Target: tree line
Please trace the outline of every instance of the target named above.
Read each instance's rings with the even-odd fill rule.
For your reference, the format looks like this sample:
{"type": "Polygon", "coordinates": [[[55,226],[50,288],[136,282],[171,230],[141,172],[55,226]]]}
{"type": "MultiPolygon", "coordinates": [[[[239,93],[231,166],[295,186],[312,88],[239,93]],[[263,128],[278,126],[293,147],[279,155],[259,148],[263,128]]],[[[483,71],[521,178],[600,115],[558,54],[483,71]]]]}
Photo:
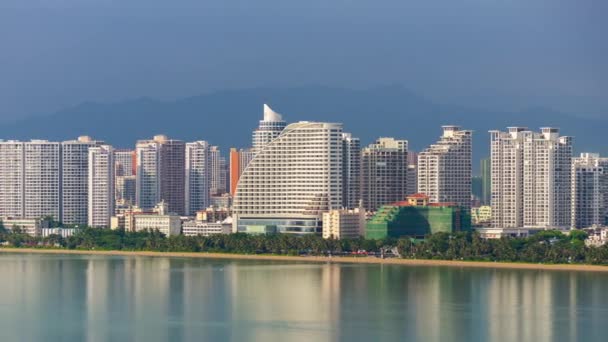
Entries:
{"type": "Polygon", "coordinates": [[[239,233],[235,234],[203,236],[188,236],[180,235],[167,237],[158,231],[131,232],[120,230],[85,228],[66,238],[56,235],[45,237],[35,237],[28,235],[17,229],[9,231],[0,228],[0,243],[14,247],[53,248],[88,250],[110,250],[176,252],[205,252],[249,254],[302,255],[334,255],[371,254],[387,256],[394,254],[400,258],[482,261],[545,263],[564,264],[568,263],[583,264],[608,264],[608,246],[594,247],[585,245],[586,233],[582,231],[572,231],[568,236],[558,231],[543,231],[526,238],[483,239],[475,232],[440,233],[432,234],[421,240],[405,237],[397,239],[367,240],[363,238],[351,239],[325,239],[316,235],[297,236],[289,234],[252,235],[239,233]]]}

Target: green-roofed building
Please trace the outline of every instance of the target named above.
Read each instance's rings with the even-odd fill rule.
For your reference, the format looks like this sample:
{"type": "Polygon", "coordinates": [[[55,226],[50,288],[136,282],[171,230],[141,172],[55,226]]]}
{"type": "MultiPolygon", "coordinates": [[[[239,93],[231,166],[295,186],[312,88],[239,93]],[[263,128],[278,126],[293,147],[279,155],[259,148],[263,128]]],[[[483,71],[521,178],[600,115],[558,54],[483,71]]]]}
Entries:
{"type": "Polygon", "coordinates": [[[408,197],[408,201],[382,206],[366,225],[366,239],[381,239],[389,237],[393,237],[397,238],[405,236],[416,237],[423,237],[426,235],[441,232],[447,232],[468,231],[471,229],[470,218],[470,213],[455,205],[450,203],[428,203],[428,197],[422,194],[416,194],[408,197]]]}

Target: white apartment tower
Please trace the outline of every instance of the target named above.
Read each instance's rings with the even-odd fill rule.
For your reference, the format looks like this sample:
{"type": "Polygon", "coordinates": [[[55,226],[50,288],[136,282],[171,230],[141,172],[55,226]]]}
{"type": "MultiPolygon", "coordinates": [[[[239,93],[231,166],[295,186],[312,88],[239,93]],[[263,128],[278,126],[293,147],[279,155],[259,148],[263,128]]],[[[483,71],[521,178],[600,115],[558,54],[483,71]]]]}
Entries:
{"type": "Polygon", "coordinates": [[[115,194],[114,187],[115,187],[114,176],[115,169],[113,147],[106,145],[103,145],[89,148],[88,167],[88,224],[90,227],[103,228],[110,228],[110,219],[114,214],[114,198],[115,194]]]}
{"type": "Polygon", "coordinates": [[[282,120],[282,115],[274,111],[266,104],[263,105],[264,113],[264,119],[259,122],[259,127],[253,132],[252,143],[252,151],[258,152],[264,148],[264,146],[279,136],[286,126],[286,122],[282,120]]]}
{"type": "Polygon", "coordinates": [[[20,218],[24,216],[24,200],[25,182],[24,175],[25,171],[24,164],[25,157],[24,153],[25,147],[25,143],[18,141],[0,141],[0,217],[7,217],[20,218]]]}
{"type": "Polygon", "coordinates": [[[362,150],[362,191],[363,207],[369,211],[375,211],[383,205],[402,200],[404,200],[407,194],[408,148],[408,140],[397,140],[393,138],[380,138],[375,142],[362,150]]]}
{"type": "Polygon", "coordinates": [[[418,177],[417,181],[418,191],[427,195],[431,203],[449,202],[465,208],[470,208],[471,202],[472,152],[472,130],[463,130],[457,126],[443,126],[443,134],[438,142],[418,154],[418,177]]]}
{"type": "Polygon", "coordinates": [[[89,136],[81,136],[77,140],[65,141],[61,143],[61,167],[62,171],[61,178],[62,206],[62,212],[60,221],[65,224],[71,224],[82,225],[87,224],[88,220],[87,216],[88,184],[88,168],[89,148],[100,144],[100,142],[93,141],[89,136]]]}
{"type": "Polygon", "coordinates": [[[510,127],[507,132],[491,131],[491,191],[492,223],[494,227],[509,228],[529,227],[564,228],[570,227],[571,205],[571,175],[572,137],[560,137],[558,128],[542,128],[540,133],[533,132],[523,127],[510,127]]]}
{"type": "Polygon", "coordinates": [[[241,175],[234,199],[234,230],[240,232],[267,232],[272,231],[297,234],[322,233],[322,213],[334,209],[339,209],[343,207],[342,179],[343,175],[343,141],[341,124],[314,122],[299,122],[288,125],[279,136],[267,144],[256,155],[241,175]]]}
{"type": "Polygon", "coordinates": [[[205,141],[190,142],[186,144],[185,167],[186,174],[185,178],[186,200],[185,198],[186,215],[193,216],[198,211],[207,208],[210,204],[211,171],[210,148],[209,144],[205,141]]]}
{"type": "Polygon", "coordinates": [[[61,142],[52,142],[44,140],[33,140],[28,142],[12,141],[0,142],[0,214],[3,216],[25,218],[38,218],[49,216],[66,224],[87,224],[88,220],[87,202],[88,198],[88,148],[99,144],[88,137],[80,137],[76,140],[61,142]]]}
{"type": "Polygon", "coordinates": [[[587,228],[596,225],[602,225],[606,223],[606,215],[608,207],[608,158],[600,158],[599,154],[583,153],[579,157],[573,158],[572,165],[572,185],[571,226],[576,229],[587,228]]]}
{"type": "Polygon", "coordinates": [[[138,207],[144,210],[152,210],[160,200],[160,146],[153,141],[139,141],[136,145],[136,202],[138,207]]]}
{"type": "Polygon", "coordinates": [[[44,140],[34,140],[24,143],[24,161],[23,165],[24,183],[24,202],[23,218],[39,218],[47,216],[51,216],[56,220],[61,220],[61,143],[57,142],[51,142],[44,140]]]}
{"type": "Polygon", "coordinates": [[[180,140],[170,139],[164,135],[155,135],[152,140],[141,140],[136,143],[136,200],[139,207],[145,210],[151,210],[159,201],[164,201],[168,207],[170,212],[183,215],[185,211],[185,143],[180,140]]]}
{"type": "Polygon", "coordinates": [[[354,137],[349,133],[342,133],[342,140],[343,162],[342,191],[343,189],[343,206],[349,209],[353,209],[358,207],[361,200],[361,154],[360,139],[354,137]]]}

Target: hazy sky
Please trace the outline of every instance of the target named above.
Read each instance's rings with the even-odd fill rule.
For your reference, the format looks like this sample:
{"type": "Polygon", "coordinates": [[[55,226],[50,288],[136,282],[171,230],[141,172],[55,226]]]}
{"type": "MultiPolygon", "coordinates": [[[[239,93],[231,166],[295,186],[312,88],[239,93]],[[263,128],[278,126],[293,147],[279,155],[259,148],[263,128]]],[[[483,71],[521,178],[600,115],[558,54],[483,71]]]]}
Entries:
{"type": "Polygon", "coordinates": [[[0,120],[47,113],[88,100],[111,101],[143,96],[168,99],[198,94],[216,89],[264,86],[331,85],[358,88],[397,83],[438,101],[501,109],[542,105],[580,115],[608,115],[608,2],[602,0],[170,0],[0,0],[0,120]]]}

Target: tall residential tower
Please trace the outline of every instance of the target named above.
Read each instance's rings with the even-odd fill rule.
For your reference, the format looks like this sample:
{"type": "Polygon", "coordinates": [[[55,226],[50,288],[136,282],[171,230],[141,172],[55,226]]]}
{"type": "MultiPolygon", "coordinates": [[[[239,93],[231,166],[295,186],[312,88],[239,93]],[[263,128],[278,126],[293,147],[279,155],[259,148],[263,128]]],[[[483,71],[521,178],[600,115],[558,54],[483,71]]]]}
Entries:
{"type": "Polygon", "coordinates": [[[600,158],[599,154],[584,153],[577,158],[573,158],[572,167],[572,188],[571,227],[577,229],[590,227],[594,225],[603,225],[607,223],[606,218],[608,206],[608,158],[600,158]]]}
{"type": "Polygon", "coordinates": [[[430,203],[453,203],[464,208],[470,208],[471,204],[472,184],[472,130],[463,130],[457,126],[443,126],[443,134],[438,142],[419,153],[418,162],[418,192],[426,194],[429,198],[430,203]]]}
{"type": "Polygon", "coordinates": [[[572,137],[559,136],[558,128],[542,128],[540,133],[533,132],[524,127],[509,127],[507,132],[491,131],[491,187],[492,223],[494,227],[503,228],[536,227],[565,229],[570,227],[571,203],[571,175],[572,137]]]}
{"type": "Polygon", "coordinates": [[[114,215],[115,193],[114,186],[115,188],[114,175],[115,169],[113,147],[106,145],[102,145],[89,148],[88,155],[88,199],[87,203],[88,209],[88,224],[90,227],[103,228],[110,228],[110,218],[114,215]]]}
{"type": "Polygon", "coordinates": [[[362,150],[362,192],[363,207],[369,211],[376,211],[383,205],[406,199],[407,191],[408,153],[408,140],[397,140],[393,138],[380,138],[375,142],[362,150]]]}

